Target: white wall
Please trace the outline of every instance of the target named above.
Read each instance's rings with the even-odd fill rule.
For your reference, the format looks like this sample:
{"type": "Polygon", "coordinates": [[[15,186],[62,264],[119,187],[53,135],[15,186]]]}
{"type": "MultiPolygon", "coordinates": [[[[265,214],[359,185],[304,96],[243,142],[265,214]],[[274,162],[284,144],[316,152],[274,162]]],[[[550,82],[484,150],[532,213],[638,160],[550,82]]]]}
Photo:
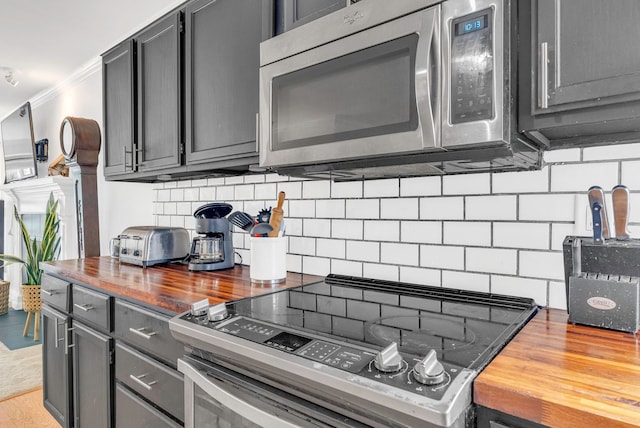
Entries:
{"type": "MultiPolygon", "coordinates": [[[[49,138],[49,161],[38,164],[38,177],[46,177],[48,165],[61,153],[59,135],[60,125],[63,119],[68,116],[92,119],[98,122],[102,132],[103,128],[101,68],[98,67],[83,78],[56,92],[54,96],[41,103],[35,102],[32,111],[35,139],[49,138]]],[[[153,196],[152,185],[144,183],[131,183],[105,182],[103,172],[104,150],[101,150],[97,169],[101,254],[108,254],[108,240],[120,233],[128,226],[153,224],[152,207],[153,196]]]]}
{"type": "MultiPolygon", "coordinates": [[[[602,185],[609,198],[609,219],[612,224],[610,189],[619,182],[628,185],[632,192],[631,233],[640,238],[640,144],[624,145],[555,151],[544,154],[548,164],[540,171],[379,180],[342,183],[300,180],[271,174],[166,183],[155,185],[154,210],[158,224],[194,228],[193,211],[202,204],[213,201],[225,201],[253,215],[261,208],[275,205],[277,193],[283,189],[288,196],[284,207],[288,240],[288,270],[320,275],[334,273],[530,297],[541,305],[566,309],[562,241],[568,235],[589,236],[586,190],[592,185],[602,185]]],[[[245,264],[249,262],[247,233],[237,232],[234,236],[234,244],[245,264]]]]}

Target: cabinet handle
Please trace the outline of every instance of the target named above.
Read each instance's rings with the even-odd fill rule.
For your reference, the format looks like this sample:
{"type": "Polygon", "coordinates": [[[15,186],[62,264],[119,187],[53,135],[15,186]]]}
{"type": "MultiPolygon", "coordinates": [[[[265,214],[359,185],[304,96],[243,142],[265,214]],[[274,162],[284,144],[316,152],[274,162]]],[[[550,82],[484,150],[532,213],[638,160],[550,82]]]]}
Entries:
{"type": "Polygon", "coordinates": [[[156,381],[152,381],[148,383],[143,382],[141,379],[147,376],[147,374],[143,374],[138,376],[133,376],[135,375],[131,374],[128,376],[134,381],[149,391],[152,390],[152,385],[156,384],[158,382],[156,381]]]}
{"type": "Polygon", "coordinates": [[[129,329],[130,332],[140,336],[148,340],[153,336],[157,334],[157,332],[153,332],[145,333],[142,331],[146,330],[146,326],[138,329],[130,328],[129,329]]]}
{"type": "Polygon", "coordinates": [[[134,167],[133,162],[133,150],[128,151],[126,147],[123,147],[123,168],[124,172],[128,172],[128,166],[132,172],[134,167]],[[131,163],[129,166],[126,161],[127,157],[127,154],[131,154],[131,163]]]}
{"type": "Polygon", "coordinates": [[[69,328],[66,328],[66,326],[67,322],[65,320],[65,327],[66,329],[64,339],[65,355],[68,354],[68,349],[74,347],[74,344],[69,344],[69,336],[74,329],[73,327],[69,328]]]}
{"type": "Polygon", "coordinates": [[[46,289],[41,289],[41,292],[46,295],[48,296],[52,296],[57,293],[54,292],[56,291],[51,290],[53,291],[44,290],[46,289]]]}
{"type": "Polygon", "coordinates": [[[540,44],[539,59],[539,75],[538,96],[539,94],[538,104],[540,108],[544,109],[548,108],[548,73],[549,65],[548,46],[548,42],[544,42],[540,44]]]}
{"type": "MultiPolygon", "coordinates": [[[[57,319],[54,319],[55,326],[54,331],[54,336],[55,348],[58,348],[59,346],[58,342],[62,341],[64,339],[60,339],[59,336],[59,326],[61,325],[58,321],[57,319]]],[[[61,323],[64,324],[66,324],[66,322],[61,323]]]]}
{"type": "Polygon", "coordinates": [[[82,310],[86,312],[91,310],[95,309],[92,305],[88,304],[84,304],[82,305],[78,304],[74,304],[74,308],[75,307],[82,310]]]}

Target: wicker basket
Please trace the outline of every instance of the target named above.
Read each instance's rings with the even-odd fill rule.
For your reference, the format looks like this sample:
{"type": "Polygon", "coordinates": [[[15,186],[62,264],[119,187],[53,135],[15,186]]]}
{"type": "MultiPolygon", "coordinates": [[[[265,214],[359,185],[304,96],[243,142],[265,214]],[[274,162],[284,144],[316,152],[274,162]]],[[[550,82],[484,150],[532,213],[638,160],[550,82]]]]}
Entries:
{"type": "Polygon", "coordinates": [[[41,300],[41,285],[22,285],[22,298],[23,310],[29,312],[36,312],[41,310],[42,301],[41,300]]]}
{"type": "Polygon", "coordinates": [[[10,282],[8,281],[0,280],[0,315],[6,314],[8,311],[9,294],[10,282]]]}

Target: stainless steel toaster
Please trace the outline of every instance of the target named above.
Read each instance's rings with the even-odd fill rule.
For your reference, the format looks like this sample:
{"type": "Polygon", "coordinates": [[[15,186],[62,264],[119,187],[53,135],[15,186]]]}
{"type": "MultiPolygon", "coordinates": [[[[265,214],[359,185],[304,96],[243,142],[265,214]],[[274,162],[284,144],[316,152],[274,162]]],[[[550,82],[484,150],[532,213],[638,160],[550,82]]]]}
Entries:
{"type": "Polygon", "coordinates": [[[150,226],[136,226],[127,228],[118,236],[120,240],[119,259],[121,262],[133,264],[145,267],[176,260],[183,259],[189,254],[190,244],[190,239],[188,231],[184,228],[174,227],[150,226]]]}

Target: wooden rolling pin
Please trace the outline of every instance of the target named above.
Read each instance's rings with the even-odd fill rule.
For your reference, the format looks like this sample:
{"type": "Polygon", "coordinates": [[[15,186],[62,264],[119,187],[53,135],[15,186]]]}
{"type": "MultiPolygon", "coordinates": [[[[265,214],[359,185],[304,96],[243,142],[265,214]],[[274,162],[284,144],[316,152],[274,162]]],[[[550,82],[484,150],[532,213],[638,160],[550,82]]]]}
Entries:
{"type": "Polygon", "coordinates": [[[272,211],[269,223],[272,226],[273,230],[268,233],[268,237],[279,237],[280,226],[283,218],[283,210],[282,208],[284,203],[285,197],[285,192],[280,191],[278,195],[278,202],[276,207],[272,211]]]}

